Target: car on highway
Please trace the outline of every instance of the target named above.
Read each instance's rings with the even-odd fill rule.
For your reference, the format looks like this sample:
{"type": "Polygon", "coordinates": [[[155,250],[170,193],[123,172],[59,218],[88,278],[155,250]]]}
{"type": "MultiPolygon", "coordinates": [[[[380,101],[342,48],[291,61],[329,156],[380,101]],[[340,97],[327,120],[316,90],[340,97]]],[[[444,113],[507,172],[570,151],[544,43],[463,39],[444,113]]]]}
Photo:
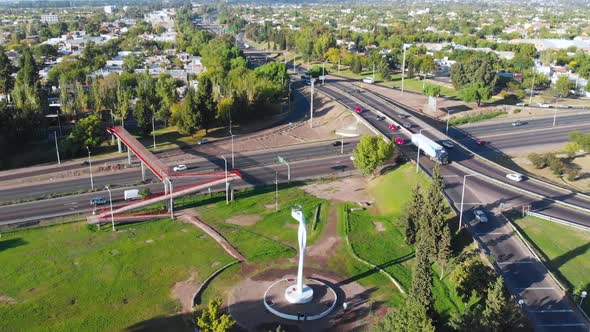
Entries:
{"type": "Polygon", "coordinates": [[[402,145],[406,143],[404,139],[400,137],[395,137],[394,141],[396,143],[394,144],[401,145],[402,145]]]}
{"type": "Polygon", "coordinates": [[[398,116],[399,118],[404,119],[408,118],[410,116],[405,114],[399,113],[398,116]]]}
{"type": "Polygon", "coordinates": [[[364,83],[371,84],[375,83],[375,80],[371,77],[367,77],[362,80],[364,83]]]}
{"type": "Polygon", "coordinates": [[[454,145],[452,141],[448,140],[445,140],[440,143],[446,148],[451,149],[455,148],[454,147],[454,145]]]}
{"type": "Polygon", "coordinates": [[[360,114],[361,113],[363,112],[362,108],[359,106],[355,106],[354,109],[355,112],[360,114]]]}
{"type": "Polygon", "coordinates": [[[512,126],[516,127],[521,126],[525,124],[525,122],[519,120],[515,120],[517,121],[512,122],[512,126]]]}
{"type": "Polygon", "coordinates": [[[351,155],[350,158],[351,161],[354,161],[355,159],[353,155],[351,155]]]}
{"type": "Polygon", "coordinates": [[[411,123],[407,122],[406,122],[402,124],[404,127],[409,129],[413,127],[413,125],[411,123]]]}
{"type": "Polygon", "coordinates": [[[480,146],[484,146],[487,142],[483,140],[478,140],[477,139],[476,144],[480,146]]]}
{"type": "Polygon", "coordinates": [[[90,204],[93,205],[102,205],[107,203],[107,202],[106,198],[102,197],[95,197],[90,200],[90,204]]]}
{"type": "Polygon", "coordinates": [[[340,141],[335,141],[332,143],[332,147],[333,146],[337,147],[342,145],[342,142],[340,141]]]}
{"type": "Polygon", "coordinates": [[[188,169],[187,165],[181,164],[180,165],[174,166],[173,169],[174,172],[185,171],[188,169]]]}
{"type": "Polygon", "coordinates": [[[208,144],[209,143],[208,139],[202,139],[197,143],[200,145],[208,144]]]}
{"type": "Polygon", "coordinates": [[[376,118],[378,121],[382,121],[385,120],[385,117],[383,116],[376,116],[376,118]]]}
{"type": "Polygon", "coordinates": [[[507,178],[511,180],[516,182],[520,182],[524,180],[524,178],[522,174],[516,173],[509,173],[511,174],[507,174],[506,177],[507,178]]]}
{"type": "Polygon", "coordinates": [[[388,127],[390,130],[395,131],[399,129],[399,127],[394,124],[389,124],[388,127]]]}
{"type": "Polygon", "coordinates": [[[522,107],[527,106],[527,104],[523,102],[520,102],[515,105],[517,106],[521,106],[522,107]]]}
{"type": "Polygon", "coordinates": [[[479,210],[475,210],[474,213],[475,219],[483,223],[489,222],[487,217],[483,211],[478,209],[479,210]]]}

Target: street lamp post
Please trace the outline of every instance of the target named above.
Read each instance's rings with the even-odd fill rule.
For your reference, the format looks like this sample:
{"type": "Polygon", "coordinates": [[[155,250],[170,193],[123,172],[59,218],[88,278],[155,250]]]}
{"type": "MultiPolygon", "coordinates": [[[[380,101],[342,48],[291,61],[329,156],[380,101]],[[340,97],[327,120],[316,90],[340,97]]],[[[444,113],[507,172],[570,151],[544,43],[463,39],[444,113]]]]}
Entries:
{"type": "Polygon", "coordinates": [[[226,157],[222,155],[221,157],[224,161],[225,167],[225,175],[226,199],[226,204],[229,205],[228,185],[228,176],[227,165],[227,161],[226,157]]]}
{"type": "Polygon", "coordinates": [[[105,187],[109,194],[109,198],[110,206],[111,215],[112,231],[115,231],[114,218],[113,213],[112,196],[111,190],[110,190],[109,186],[105,186],[105,187]]]}
{"type": "Polygon", "coordinates": [[[326,84],[325,83],[325,64],[326,62],[325,59],[322,65],[322,85],[326,84]]]}
{"type": "Polygon", "coordinates": [[[56,109],[56,114],[58,122],[59,131],[60,133],[60,137],[63,136],[61,124],[59,113],[59,108],[57,111],[56,109]]]}
{"type": "MultiPolygon", "coordinates": [[[[416,173],[420,172],[419,171],[419,164],[420,150],[420,146],[418,143],[418,148],[416,162],[416,173]]],[[[428,128],[424,128],[419,131],[419,135],[420,134],[425,130],[429,130],[428,128]]]]}
{"type": "Polygon", "coordinates": [[[59,150],[58,144],[56,131],[54,131],[54,137],[56,149],[57,155],[58,166],[59,165],[61,164],[59,150]]]}
{"type": "Polygon", "coordinates": [[[403,53],[402,68],[402,72],[401,89],[401,95],[403,95],[404,89],[405,70],[406,49],[406,45],[404,43],[403,48],[403,53]]]}
{"type": "Polygon", "coordinates": [[[229,131],[231,138],[231,163],[232,169],[235,169],[234,156],[234,136],[232,132],[232,122],[230,118],[229,127],[229,131]]]}
{"type": "Polygon", "coordinates": [[[288,182],[290,182],[290,165],[289,165],[287,160],[284,158],[280,156],[278,156],[278,159],[279,163],[284,164],[287,166],[288,172],[288,182]]]}
{"type": "Polygon", "coordinates": [[[152,116],[152,128],[153,144],[153,148],[156,149],[156,145],[155,130],[155,118],[156,117],[152,116]]]}
{"type": "Polygon", "coordinates": [[[310,108],[310,127],[313,128],[313,102],[314,88],[315,78],[311,78],[311,89],[310,108]]]}
{"type": "Polygon", "coordinates": [[[275,209],[277,212],[279,208],[278,207],[278,172],[275,172],[275,209]]]}
{"type": "Polygon", "coordinates": [[[449,123],[450,115],[450,110],[447,108],[446,107],[447,112],[446,127],[446,135],[448,136],[449,123]]]}
{"type": "Polygon", "coordinates": [[[89,165],[90,177],[91,189],[94,190],[93,176],[92,171],[91,157],[91,153],[89,148],[87,145],[86,148],[88,152],[88,159],[89,165]]]}
{"type": "Polygon", "coordinates": [[[529,105],[533,104],[532,103],[532,99],[534,91],[534,83],[536,75],[535,71],[534,70],[533,68],[533,76],[531,88],[531,91],[529,99],[529,105]]]}
{"type": "Polygon", "coordinates": [[[169,185],[170,189],[169,187],[170,203],[170,207],[171,219],[174,219],[174,215],[173,200],[173,186],[172,181],[168,178],[167,178],[169,185]]]}
{"type": "Polygon", "coordinates": [[[461,200],[460,209],[459,226],[458,230],[460,231],[462,227],[462,218],[463,214],[464,198],[465,192],[466,178],[472,176],[478,176],[478,174],[465,174],[463,180],[463,184],[461,200]]]}
{"type": "Polygon", "coordinates": [[[579,304],[581,306],[585,297],[587,296],[587,292],[586,291],[582,291],[580,295],[580,299],[581,297],[579,304]]]}
{"type": "Polygon", "coordinates": [[[557,108],[555,108],[554,110],[553,125],[551,126],[555,127],[556,121],[557,108]]]}

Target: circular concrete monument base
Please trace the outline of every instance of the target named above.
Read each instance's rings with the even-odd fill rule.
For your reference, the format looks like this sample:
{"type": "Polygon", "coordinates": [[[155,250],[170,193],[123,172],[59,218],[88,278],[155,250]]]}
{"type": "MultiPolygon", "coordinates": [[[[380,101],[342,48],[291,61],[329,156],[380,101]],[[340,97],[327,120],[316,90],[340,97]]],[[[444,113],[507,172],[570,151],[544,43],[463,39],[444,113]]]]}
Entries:
{"type": "Polygon", "coordinates": [[[335,291],[329,286],[323,282],[316,279],[306,278],[301,296],[296,295],[296,286],[294,285],[295,279],[283,279],[273,283],[269,286],[264,295],[264,305],[269,312],[279,317],[290,320],[301,321],[308,321],[321,319],[334,310],[338,299],[335,291]]]}
{"type": "Polygon", "coordinates": [[[313,289],[310,287],[304,284],[300,294],[297,290],[297,285],[293,285],[288,287],[285,291],[285,297],[288,302],[294,304],[302,304],[307,303],[311,301],[313,297],[313,289]]]}

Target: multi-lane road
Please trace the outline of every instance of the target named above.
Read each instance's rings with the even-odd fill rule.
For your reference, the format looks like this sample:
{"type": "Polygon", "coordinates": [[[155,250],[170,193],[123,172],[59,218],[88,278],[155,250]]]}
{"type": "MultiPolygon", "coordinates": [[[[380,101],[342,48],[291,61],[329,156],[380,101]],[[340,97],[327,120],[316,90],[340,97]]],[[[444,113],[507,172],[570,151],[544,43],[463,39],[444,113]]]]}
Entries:
{"type": "MultiPolygon", "coordinates": [[[[550,276],[542,263],[530,252],[501,215],[496,213],[502,209],[527,205],[544,213],[588,224],[588,214],[578,210],[566,208],[553,202],[540,200],[523,194],[516,190],[489,181],[479,176],[471,176],[473,169],[492,177],[506,181],[504,173],[485,162],[478,160],[469,152],[457,147],[450,152],[451,164],[443,166],[441,171],[445,184],[445,192],[458,211],[461,207],[462,188],[465,175],[471,175],[467,179],[464,201],[464,220],[475,239],[486,254],[492,255],[496,258],[495,267],[504,277],[508,286],[517,299],[523,301],[525,311],[537,330],[588,331],[588,323],[558,285],[550,276]],[[480,208],[487,212],[490,219],[488,223],[479,223],[473,217],[473,208],[480,208]]],[[[403,132],[390,130],[388,125],[391,121],[411,123],[413,133],[425,129],[430,129],[427,135],[436,140],[446,139],[435,123],[431,126],[423,120],[428,120],[413,110],[374,93],[360,92],[356,85],[336,79],[323,86],[318,86],[318,90],[351,109],[360,105],[365,111],[359,115],[390,140],[397,136],[408,138],[403,132]],[[399,113],[410,117],[400,121],[399,113]],[[382,114],[389,118],[381,119],[382,114]]],[[[526,188],[551,194],[556,199],[567,199],[574,204],[580,203],[586,206],[587,201],[572,194],[557,193],[551,188],[548,193],[543,185],[531,182],[526,188]]],[[[434,163],[423,156],[420,161],[425,171],[431,172],[434,163]]],[[[410,158],[416,158],[416,151],[411,147],[406,145],[399,148],[410,158]]]]}

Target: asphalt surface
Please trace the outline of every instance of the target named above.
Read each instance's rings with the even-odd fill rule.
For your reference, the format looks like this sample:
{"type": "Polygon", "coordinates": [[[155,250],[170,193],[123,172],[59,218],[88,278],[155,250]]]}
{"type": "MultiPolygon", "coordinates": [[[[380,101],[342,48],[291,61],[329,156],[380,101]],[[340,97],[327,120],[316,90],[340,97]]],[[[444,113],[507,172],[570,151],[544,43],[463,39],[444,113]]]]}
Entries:
{"type": "MultiPolygon", "coordinates": [[[[279,148],[269,151],[257,151],[245,153],[235,153],[234,162],[235,169],[240,169],[257,166],[278,163],[277,157],[280,156],[290,161],[319,158],[329,156],[335,156],[341,154],[341,147],[332,145],[338,140],[279,148]]],[[[16,199],[38,197],[49,194],[64,193],[70,193],[90,189],[90,181],[89,177],[66,180],[58,179],[54,182],[43,184],[34,184],[12,188],[5,188],[0,191],[0,201],[10,201],[16,199]]],[[[111,173],[107,175],[93,176],[94,188],[103,188],[107,185],[114,186],[128,186],[140,183],[142,179],[140,166],[137,164],[129,170],[111,173]]],[[[219,156],[210,154],[201,154],[197,152],[193,155],[188,154],[184,157],[198,157],[202,161],[187,163],[188,171],[201,171],[205,172],[220,171],[224,170],[224,161],[219,156]]],[[[358,140],[354,139],[344,140],[344,152],[348,154],[354,149],[358,140]]],[[[148,169],[146,173],[146,181],[159,181],[148,169]]],[[[231,157],[227,156],[229,164],[231,169],[231,157]]]]}
{"type": "MultiPolygon", "coordinates": [[[[90,203],[90,199],[96,197],[104,197],[108,199],[108,193],[105,189],[99,192],[76,195],[12,205],[0,206],[0,225],[30,221],[27,225],[36,223],[40,220],[52,217],[80,213],[88,213],[94,208],[90,203]]],[[[291,175],[291,181],[301,180],[316,177],[348,175],[353,168],[349,153],[343,155],[339,154],[325,155],[317,158],[294,161],[290,161],[291,175]]],[[[278,173],[279,181],[284,184],[287,180],[287,166],[275,163],[270,165],[262,165],[239,169],[243,176],[242,180],[233,184],[239,189],[247,186],[257,186],[274,183],[276,171],[278,173]]],[[[122,203],[124,188],[114,188],[113,193],[113,202],[117,205],[122,203]]],[[[200,182],[198,178],[174,181],[175,188],[195,182],[200,182]]],[[[161,183],[147,185],[153,194],[160,193],[165,189],[161,183]]],[[[212,188],[212,190],[221,190],[224,188],[212,188]]],[[[144,186],[136,186],[140,188],[144,186]]]]}
{"type": "Polygon", "coordinates": [[[467,125],[457,127],[472,136],[488,142],[495,148],[503,151],[507,153],[520,152],[526,152],[533,148],[537,149],[542,148],[559,148],[565,143],[569,141],[568,134],[573,131],[580,131],[586,133],[590,133],[590,114],[588,111],[573,115],[559,115],[558,109],[555,125],[553,127],[553,116],[544,116],[540,118],[537,116],[528,118],[524,117],[496,120],[489,120],[467,125]],[[512,123],[519,119],[523,124],[519,126],[513,126],[512,123]]]}
{"type": "MultiPolygon", "coordinates": [[[[537,260],[521,241],[499,213],[504,209],[529,205],[531,209],[567,220],[574,220],[588,225],[588,214],[567,208],[548,201],[541,201],[475,176],[466,178],[463,211],[463,221],[487,255],[493,255],[496,259],[495,267],[503,276],[508,287],[518,300],[524,300],[523,308],[536,330],[545,331],[588,331],[588,324],[545,269],[542,263],[537,260]],[[482,208],[491,220],[484,224],[474,220],[473,210],[482,208]]],[[[413,123],[412,131],[416,132],[429,126],[415,118],[416,113],[394,105],[385,103],[380,99],[365,93],[357,93],[345,84],[332,82],[323,87],[318,85],[319,90],[353,110],[355,106],[361,106],[365,109],[360,115],[382,133],[390,139],[404,134],[389,129],[387,120],[379,120],[378,114],[365,106],[371,106],[399,122],[399,112],[411,117],[401,121],[413,123]]],[[[458,148],[451,150],[450,157],[453,162],[440,168],[445,184],[445,193],[454,205],[456,210],[460,211],[460,206],[465,171],[453,163],[459,158],[463,162],[474,159],[458,148]]],[[[416,158],[416,150],[408,144],[400,146],[400,150],[409,158],[416,158]]],[[[430,173],[435,164],[427,158],[421,157],[420,162],[424,170],[430,173]]],[[[476,161],[468,165],[477,166],[482,173],[489,172],[488,166],[476,161]]],[[[440,139],[438,135],[433,139],[440,139]]],[[[505,180],[503,173],[501,179],[505,180]]]]}

